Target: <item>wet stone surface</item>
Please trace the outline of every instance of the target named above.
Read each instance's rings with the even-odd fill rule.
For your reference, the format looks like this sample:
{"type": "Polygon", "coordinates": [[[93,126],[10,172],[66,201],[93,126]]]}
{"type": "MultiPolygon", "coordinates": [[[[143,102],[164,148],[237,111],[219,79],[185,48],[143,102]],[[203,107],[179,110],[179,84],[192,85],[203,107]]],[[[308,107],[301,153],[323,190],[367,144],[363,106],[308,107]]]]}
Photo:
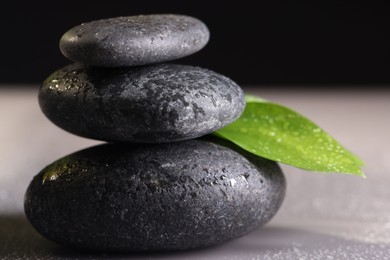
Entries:
{"type": "Polygon", "coordinates": [[[165,14],[156,14],[154,15],[143,15],[137,16],[119,17],[88,22],[74,27],[65,33],[60,40],[60,48],[62,53],[71,60],[95,66],[112,67],[132,66],[149,64],[177,59],[195,53],[204,47],[207,43],[209,39],[209,31],[205,24],[196,18],[182,15],[165,14]]]}
{"type": "Polygon", "coordinates": [[[224,144],[201,140],[191,140],[177,143],[137,145],[104,144],[71,154],[51,164],[34,177],[25,195],[25,212],[31,224],[45,237],[60,244],[96,250],[111,251],[136,251],[181,250],[211,246],[239,237],[266,223],[275,215],[283,200],[285,193],[285,180],[282,172],[275,162],[260,158],[234,148],[236,152],[224,144]]]}
{"type": "Polygon", "coordinates": [[[39,91],[39,104],[44,114],[56,125],[74,134],[89,138],[110,141],[151,142],[170,142],[195,138],[215,131],[229,124],[237,119],[243,111],[245,106],[244,94],[241,88],[229,78],[207,69],[187,65],[163,64],[141,67],[115,68],[111,69],[85,66],[75,62],[55,72],[44,81],[39,91]]]}

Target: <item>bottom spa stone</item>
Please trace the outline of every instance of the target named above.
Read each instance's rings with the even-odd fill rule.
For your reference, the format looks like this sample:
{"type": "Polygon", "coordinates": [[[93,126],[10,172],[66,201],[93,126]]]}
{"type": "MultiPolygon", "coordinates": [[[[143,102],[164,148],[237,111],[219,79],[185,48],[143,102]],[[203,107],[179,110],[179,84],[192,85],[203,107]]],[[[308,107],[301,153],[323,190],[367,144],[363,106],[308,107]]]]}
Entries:
{"type": "Polygon", "coordinates": [[[101,251],[144,251],[183,250],[211,246],[239,237],[268,222],[281,206],[285,193],[285,180],[282,172],[277,163],[254,156],[236,148],[232,149],[227,146],[204,140],[192,140],[180,142],[163,144],[103,144],[74,153],[60,159],[43,169],[30,183],[25,196],[25,212],[32,226],[45,237],[60,244],[101,251]]]}

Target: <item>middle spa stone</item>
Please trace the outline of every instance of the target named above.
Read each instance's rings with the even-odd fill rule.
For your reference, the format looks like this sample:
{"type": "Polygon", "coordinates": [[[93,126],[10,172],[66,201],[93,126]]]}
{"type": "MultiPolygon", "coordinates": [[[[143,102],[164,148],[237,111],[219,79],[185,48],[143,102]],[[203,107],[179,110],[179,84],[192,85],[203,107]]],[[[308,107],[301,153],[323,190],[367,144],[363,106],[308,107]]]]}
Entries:
{"type": "Polygon", "coordinates": [[[55,124],[61,128],[74,134],[88,138],[109,141],[159,143],[191,139],[202,136],[217,130],[235,121],[241,114],[245,107],[244,91],[232,80],[222,75],[207,69],[192,66],[169,64],[161,64],[141,67],[109,68],[90,67],[78,63],[74,63],[56,71],[44,81],[39,91],[39,103],[43,113],[55,124]]]}

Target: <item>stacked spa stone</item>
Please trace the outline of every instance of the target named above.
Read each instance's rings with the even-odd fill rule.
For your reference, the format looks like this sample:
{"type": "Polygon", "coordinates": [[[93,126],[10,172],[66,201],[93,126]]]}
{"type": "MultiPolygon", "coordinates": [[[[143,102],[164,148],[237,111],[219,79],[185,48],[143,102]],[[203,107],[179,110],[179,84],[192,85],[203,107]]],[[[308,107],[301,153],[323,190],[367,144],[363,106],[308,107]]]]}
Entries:
{"type": "Polygon", "coordinates": [[[55,72],[44,81],[39,92],[39,103],[43,112],[54,124],[71,133],[85,137],[110,142],[70,154],[52,163],[35,176],[28,188],[25,199],[25,212],[32,225],[44,236],[60,244],[96,250],[113,251],[136,251],[181,250],[215,245],[241,236],[269,221],[278,210],[284,197],[285,185],[283,174],[276,163],[247,153],[225,141],[205,136],[235,121],[245,109],[243,90],[229,78],[204,68],[162,62],[174,60],[197,52],[207,44],[210,35],[207,26],[197,19],[181,15],[145,15],[141,16],[123,17],[94,21],[74,27],[64,34],[60,41],[60,49],[64,55],[75,62],[55,72]]]}

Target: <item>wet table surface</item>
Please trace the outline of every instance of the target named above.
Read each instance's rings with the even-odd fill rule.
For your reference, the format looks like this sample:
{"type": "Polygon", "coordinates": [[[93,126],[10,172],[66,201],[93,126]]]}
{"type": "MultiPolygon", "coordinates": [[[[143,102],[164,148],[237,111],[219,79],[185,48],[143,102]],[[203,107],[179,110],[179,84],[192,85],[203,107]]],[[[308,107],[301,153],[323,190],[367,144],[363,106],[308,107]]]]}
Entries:
{"type": "Polygon", "coordinates": [[[69,153],[100,143],[72,135],[58,128],[48,121],[40,111],[37,100],[37,86],[24,87],[4,86],[0,88],[0,259],[106,259],[277,259],[390,259],[390,92],[383,88],[372,88],[368,86],[363,89],[351,87],[347,89],[320,87],[300,88],[296,86],[284,87],[246,87],[244,92],[260,95],[264,98],[287,106],[310,118],[350,150],[362,158],[367,165],[363,168],[367,179],[349,175],[313,173],[285,165],[281,165],[287,179],[287,194],[282,206],[275,217],[267,224],[236,240],[214,247],[198,250],[157,254],[102,254],[75,250],[57,245],[40,236],[30,225],[23,213],[23,198],[27,187],[33,176],[49,163],[69,153]]]}

